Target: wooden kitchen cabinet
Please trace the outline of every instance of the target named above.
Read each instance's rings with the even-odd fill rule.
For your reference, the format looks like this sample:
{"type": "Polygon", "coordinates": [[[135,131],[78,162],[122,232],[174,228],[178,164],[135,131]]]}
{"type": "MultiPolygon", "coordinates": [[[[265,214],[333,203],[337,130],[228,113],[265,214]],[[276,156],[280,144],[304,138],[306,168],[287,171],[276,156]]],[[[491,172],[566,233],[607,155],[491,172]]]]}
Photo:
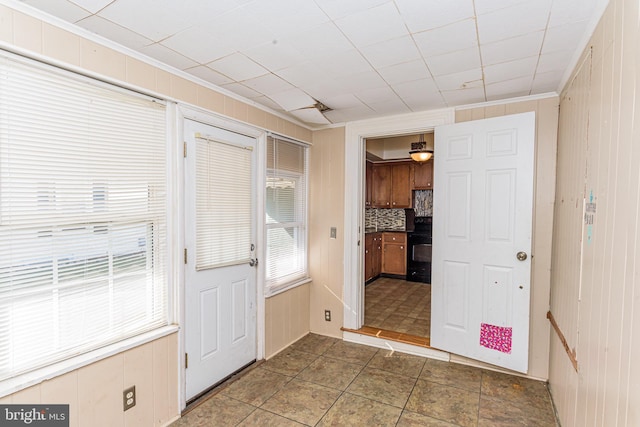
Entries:
{"type": "Polygon", "coordinates": [[[406,276],[406,259],[407,255],[406,242],[406,233],[398,232],[386,232],[382,234],[382,266],[381,273],[406,276]]]}
{"type": "Polygon", "coordinates": [[[410,208],[412,203],[411,182],[411,162],[402,162],[396,163],[374,164],[371,181],[372,192],[371,193],[371,206],[379,208],[410,208]]]}
{"type": "Polygon", "coordinates": [[[365,281],[368,281],[380,275],[381,271],[382,236],[382,233],[367,233],[365,236],[365,281]]]}
{"type": "Polygon", "coordinates": [[[366,165],[366,185],[365,207],[368,208],[372,207],[372,203],[373,197],[372,198],[373,186],[373,164],[367,160],[366,165]]]}
{"type": "Polygon", "coordinates": [[[425,162],[416,162],[413,166],[413,181],[412,188],[415,190],[433,189],[433,159],[425,162]]]}

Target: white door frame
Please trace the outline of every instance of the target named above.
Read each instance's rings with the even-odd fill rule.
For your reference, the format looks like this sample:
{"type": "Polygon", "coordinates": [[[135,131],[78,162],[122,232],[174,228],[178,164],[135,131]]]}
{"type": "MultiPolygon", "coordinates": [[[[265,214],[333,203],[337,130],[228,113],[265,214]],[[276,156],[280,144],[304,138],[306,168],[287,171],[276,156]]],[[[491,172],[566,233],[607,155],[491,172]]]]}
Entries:
{"type": "Polygon", "coordinates": [[[344,328],[358,329],[362,326],[364,319],[364,280],[363,263],[364,219],[363,215],[364,199],[363,185],[364,181],[365,139],[372,137],[405,135],[432,131],[436,126],[455,123],[455,110],[452,108],[442,109],[347,123],[345,131],[345,206],[344,227],[345,231],[344,248],[344,270],[343,291],[344,313],[344,328]]]}
{"type": "MultiPolygon", "coordinates": [[[[182,259],[182,252],[185,245],[185,225],[184,158],[182,154],[184,139],[184,121],[188,119],[255,138],[257,142],[256,147],[256,187],[256,256],[258,260],[264,260],[265,253],[264,194],[266,170],[266,131],[190,106],[177,105],[175,132],[175,139],[180,154],[176,156],[175,164],[171,165],[174,169],[179,182],[176,186],[177,197],[173,200],[179,200],[178,219],[174,224],[179,224],[175,229],[175,235],[173,241],[177,242],[175,250],[178,254],[178,259],[182,259]]],[[[261,262],[256,272],[256,317],[256,360],[264,359],[265,351],[265,309],[264,286],[265,277],[264,268],[265,263],[261,262]]],[[[173,273],[175,277],[175,283],[179,284],[175,293],[176,303],[176,317],[180,325],[185,326],[185,265],[181,262],[179,268],[173,273]]],[[[183,326],[179,332],[178,343],[179,379],[179,387],[180,411],[186,407],[186,379],[184,355],[185,351],[185,331],[183,326]]]]}

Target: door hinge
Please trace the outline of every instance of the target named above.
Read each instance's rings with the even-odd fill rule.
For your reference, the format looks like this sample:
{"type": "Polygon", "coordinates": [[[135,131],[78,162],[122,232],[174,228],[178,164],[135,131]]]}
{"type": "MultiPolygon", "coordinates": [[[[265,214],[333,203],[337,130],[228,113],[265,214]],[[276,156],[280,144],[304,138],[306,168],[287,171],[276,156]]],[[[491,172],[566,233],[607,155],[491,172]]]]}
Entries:
{"type": "Polygon", "coordinates": [[[188,353],[185,353],[185,369],[189,368],[188,367],[188,353]]]}
{"type": "Polygon", "coordinates": [[[188,257],[187,252],[187,248],[184,248],[184,264],[187,264],[188,257]]]}
{"type": "Polygon", "coordinates": [[[185,140],[183,143],[183,157],[187,158],[187,143],[185,140]]]}

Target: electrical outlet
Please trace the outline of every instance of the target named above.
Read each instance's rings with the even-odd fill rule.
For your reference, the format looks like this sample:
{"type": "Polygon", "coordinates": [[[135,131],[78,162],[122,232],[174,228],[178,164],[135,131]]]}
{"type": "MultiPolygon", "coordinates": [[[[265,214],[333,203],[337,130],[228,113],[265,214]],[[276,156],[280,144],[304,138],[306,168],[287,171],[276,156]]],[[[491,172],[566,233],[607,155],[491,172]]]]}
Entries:
{"type": "Polygon", "coordinates": [[[132,387],[125,389],[123,393],[123,410],[125,411],[135,406],[136,402],[136,399],[135,386],[132,386],[132,387]]]}
{"type": "Polygon", "coordinates": [[[331,311],[329,310],[325,310],[325,321],[331,321],[331,311]]]}

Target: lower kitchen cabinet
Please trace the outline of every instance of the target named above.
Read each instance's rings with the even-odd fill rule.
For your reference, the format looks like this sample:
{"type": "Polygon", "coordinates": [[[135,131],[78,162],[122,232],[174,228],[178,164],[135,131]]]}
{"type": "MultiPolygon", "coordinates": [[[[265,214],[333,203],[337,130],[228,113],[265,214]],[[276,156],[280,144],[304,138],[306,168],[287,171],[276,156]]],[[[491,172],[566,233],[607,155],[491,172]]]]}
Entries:
{"type": "Polygon", "coordinates": [[[407,257],[406,240],[406,233],[402,232],[384,232],[382,235],[382,266],[381,273],[406,276],[406,261],[407,257]]]}
{"type": "Polygon", "coordinates": [[[382,233],[367,233],[365,236],[365,281],[368,281],[380,275],[381,271],[382,233]]]}

